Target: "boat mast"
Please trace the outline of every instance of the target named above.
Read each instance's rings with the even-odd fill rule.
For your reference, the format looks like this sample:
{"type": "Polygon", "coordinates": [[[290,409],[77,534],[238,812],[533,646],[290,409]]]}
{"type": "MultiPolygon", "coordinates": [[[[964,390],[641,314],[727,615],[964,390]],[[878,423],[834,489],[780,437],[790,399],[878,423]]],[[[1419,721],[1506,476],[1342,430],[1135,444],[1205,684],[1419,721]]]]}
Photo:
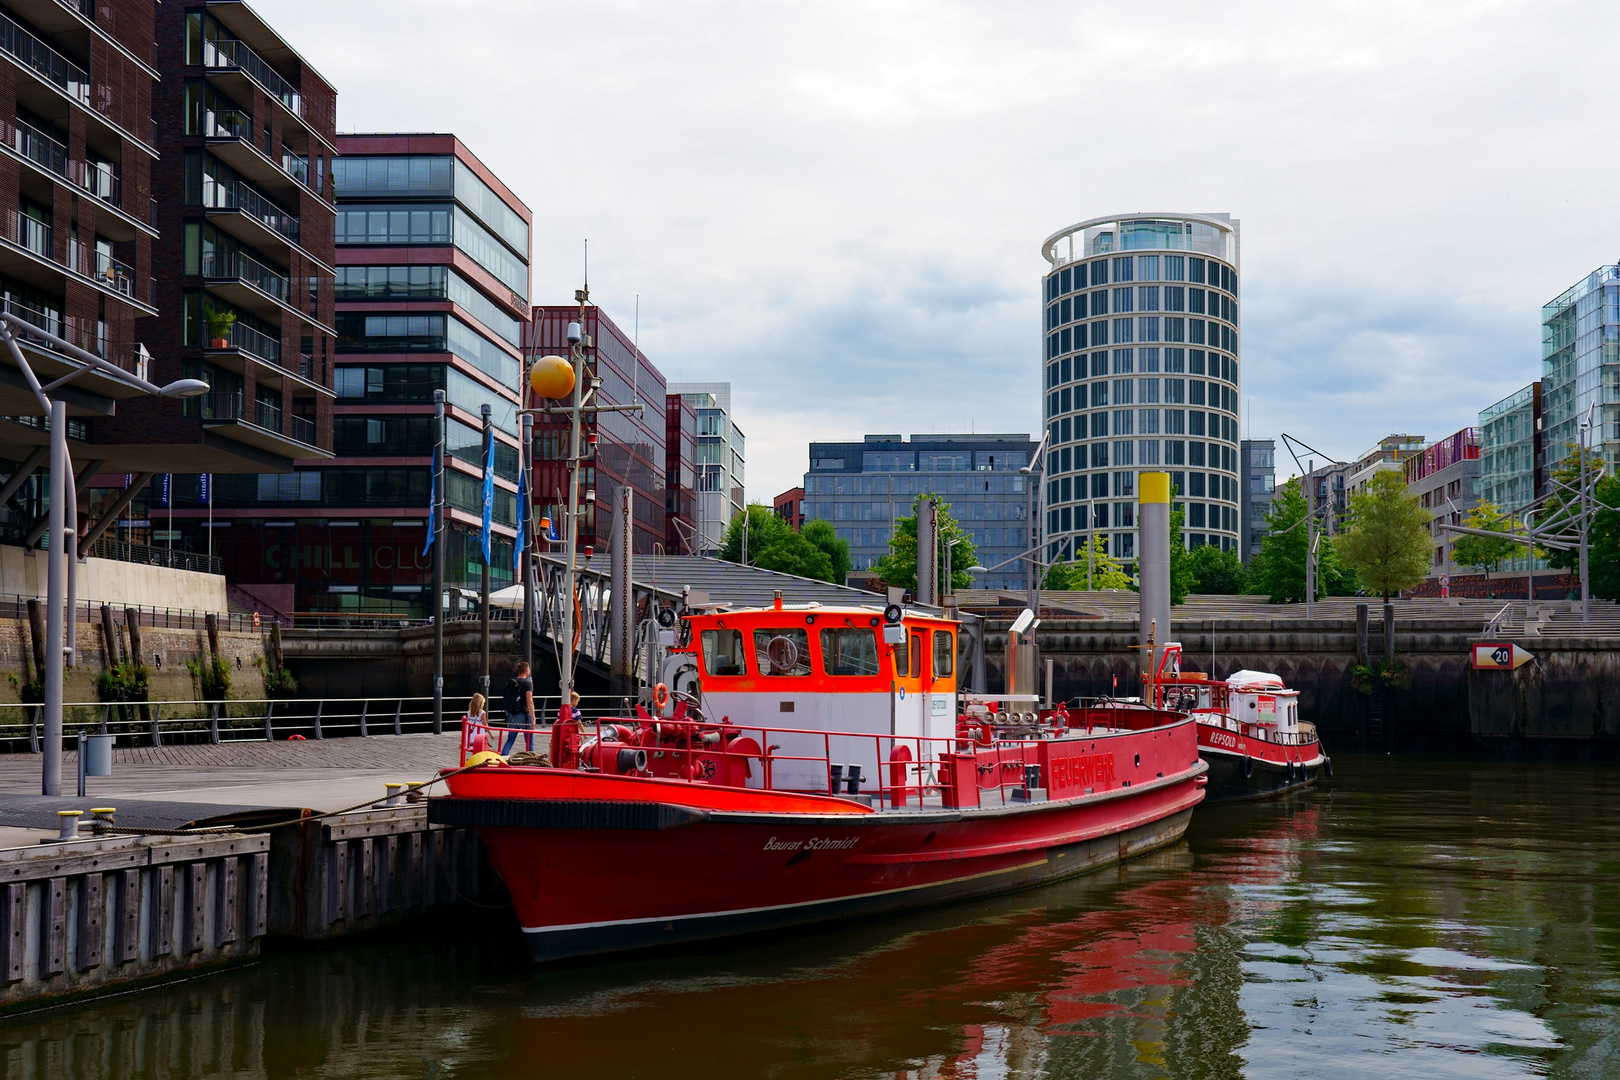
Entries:
{"type": "Polygon", "coordinates": [[[589,296],[588,281],[575,293],[578,309],[577,321],[568,324],[567,335],[575,378],[570,407],[567,411],[570,417],[570,442],[568,496],[565,524],[565,557],[560,619],[562,652],[559,667],[559,706],[569,703],[572,689],[574,664],[574,600],[576,585],[576,557],[578,537],[578,510],[582,455],[582,418],[586,401],[586,338],[584,333],[585,309],[589,296]]]}

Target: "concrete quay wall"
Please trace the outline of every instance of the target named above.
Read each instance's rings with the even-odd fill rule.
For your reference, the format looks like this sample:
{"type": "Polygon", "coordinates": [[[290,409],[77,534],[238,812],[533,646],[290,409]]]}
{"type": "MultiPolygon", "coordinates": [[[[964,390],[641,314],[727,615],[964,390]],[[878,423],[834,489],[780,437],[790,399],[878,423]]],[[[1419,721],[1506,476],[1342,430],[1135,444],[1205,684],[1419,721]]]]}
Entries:
{"type": "MultiPolygon", "coordinates": [[[[1410,684],[1387,692],[1387,719],[1396,749],[1442,748],[1481,740],[1620,740],[1620,637],[1496,637],[1492,641],[1514,641],[1536,658],[1512,673],[1473,672],[1470,646],[1481,640],[1479,619],[1429,619],[1395,624],[1396,653],[1410,674],[1410,684]]],[[[1373,698],[1353,685],[1358,656],[1356,624],[1354,619],[1224,619],[1174,627],[1173,638],[1184,646],[1184,669],[1223,678],[1240,669],[1275,672],[1301,694],[1302,719],[1318,724],[1330,746],[1382,746],[1382,729],[1372,721],[1373,698]]],[[[1036,631],[1040,657],[1054,660],[1054,694],[1065,699],[1112,694],[1130,696],[1140,693],[1136,621],[1048,618],[1036,631]]],[[[992,691],[1005,689],[1002,667],[1007,621],[991,621],[987,628],[987,672],[992,691]]],[[[1369,622],[1370,659],[1382,658],[1383,621],[1375,615],[1369,622]]]]}

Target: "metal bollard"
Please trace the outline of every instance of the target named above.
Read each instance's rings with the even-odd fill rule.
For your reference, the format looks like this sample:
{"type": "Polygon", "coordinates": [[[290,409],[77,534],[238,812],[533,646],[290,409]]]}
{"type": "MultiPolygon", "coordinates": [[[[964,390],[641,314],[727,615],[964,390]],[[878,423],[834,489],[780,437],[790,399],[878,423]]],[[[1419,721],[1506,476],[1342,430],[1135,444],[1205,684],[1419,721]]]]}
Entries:
{"type": "Polygon", "coordinates": [[[59,819],[59,841],[69,841],[79,839],[79,820],[83,812],[78,810],[66,810],[57,812],[59,819]]]}
{"type": "Polygon", "coordinates": [[[91,808],[92,819],[90,823],[92,835],[99,835],[103,828],[114,824],[113,816],[116,812],[116,808],[111,807],[91,808]]]}
{"type": "Polygon", "coordinates": [[[386,796],[383,804],[389,806],[398,806],[403,804],[405,784],[400,782],[385,782],[386,796]]]}

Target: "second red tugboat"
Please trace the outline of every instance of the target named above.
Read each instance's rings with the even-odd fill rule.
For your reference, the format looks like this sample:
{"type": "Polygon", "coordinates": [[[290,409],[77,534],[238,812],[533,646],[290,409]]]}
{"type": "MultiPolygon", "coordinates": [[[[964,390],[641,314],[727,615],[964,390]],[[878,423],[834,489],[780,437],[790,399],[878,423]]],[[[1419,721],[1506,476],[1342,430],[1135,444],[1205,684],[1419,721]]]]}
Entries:
{"type": "Polygon", "coordinates": [[[1156,700],[1161,709],[1190,714],[1197,722],[1199,753],[1210,769],[1206,800],[1212,803],[1267,797],[1310,784],[1322,775],[1332,776],[1332,760],[1325,755],[1315,725],[1299,720],[1299,694],[1274,673],[1240,670],[1223,681],[1213,681],[1204,673],[1180,672],[1181,645],[1173,643],[1166,645],[1155,684],[1156,700]]]}

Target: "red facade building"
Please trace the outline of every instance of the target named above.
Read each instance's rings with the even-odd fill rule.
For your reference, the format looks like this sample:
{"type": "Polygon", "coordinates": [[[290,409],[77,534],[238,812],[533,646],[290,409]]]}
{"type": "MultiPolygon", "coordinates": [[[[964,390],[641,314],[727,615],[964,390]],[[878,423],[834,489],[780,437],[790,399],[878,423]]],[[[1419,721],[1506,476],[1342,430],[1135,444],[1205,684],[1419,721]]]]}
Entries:
{"type": "Polygon", "coordinates": [[[800,530],[804,522],[805,488],[800,486],[788,490],[776,496],[772,503],[775,513],[792,527],[795,532],[800,530]]]}

